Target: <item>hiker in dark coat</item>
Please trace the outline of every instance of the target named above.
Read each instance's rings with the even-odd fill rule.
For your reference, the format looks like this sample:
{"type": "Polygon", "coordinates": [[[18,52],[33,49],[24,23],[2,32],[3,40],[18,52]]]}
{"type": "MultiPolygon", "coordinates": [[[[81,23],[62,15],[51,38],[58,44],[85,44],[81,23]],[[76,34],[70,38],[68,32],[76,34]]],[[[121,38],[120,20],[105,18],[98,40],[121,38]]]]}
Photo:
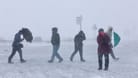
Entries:
{"type": "Polygon", "coordinates": [[[105,70],[104,68],[105,71],[108,70],[109,64],[109,53],[111,52],[111,48],[110,41],[111,41],[109,36],[105,33],[104,34],[104,30],[103,29],[99,29],[99,34],[97,38],[98,48],[98,60],[99,66],[98,70],[102,70],[102,65],[103,61],[102,63],[103,56],[104,54],[105,60],[105,70]]]}
{"type": "Polygon", "coordinates": [[[21,29],[18,33],[16,33],[14,40],[12,44],[12,52],[8,59],[8,63],[13,63],[12,60],[13,56],[17,53],[15,52],[18,51],[20,58],[21,63],[27,62],[23,59],[22,53],[22,49],[20,48],[23,48],[23,44],[21,43],[24,39],[21,38],[21,36],[23,33],[21,29]]]}
{"type": "Polygon", "coordinates": [[[63,61],[63,59],[58,52],[60,45],[60,36],[58,32],[58,30],[55,26],[53,29],[52,27],[52,35],[51,42],[53,46],[53,53],[51,57],[51,58],[52,59],[47,62],[52,63],[53,62],[55,57],[57,57],[59,59],[59,63],[63,61]]]}
{"type": "Polygon", "coordinates": [[[84,58],[83,57],[83,41],[86,40],[85,33],[82,31],[81,31],[75,36],[74,40],[75,46],[75,50],[72,54],[70,58],[70,61],[73,61],[73,59],[76,53],[79,51],[80,57],[81,62],[85,62],[84,58]]]}

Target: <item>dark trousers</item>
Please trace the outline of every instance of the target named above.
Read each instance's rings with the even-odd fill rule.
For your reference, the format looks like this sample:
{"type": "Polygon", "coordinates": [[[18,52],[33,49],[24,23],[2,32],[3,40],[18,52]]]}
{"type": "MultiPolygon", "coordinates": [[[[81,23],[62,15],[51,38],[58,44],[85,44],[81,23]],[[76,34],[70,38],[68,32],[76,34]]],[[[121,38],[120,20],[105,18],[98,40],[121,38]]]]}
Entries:
{"type": "Polygon", "coordinates": [[[72,53],[71,58],[72,60],[78,51],[79,51],[80,56],[80,60],[84,60],[83,57],[83,45],[75,45],[75,51],[72,53]]]}
{"type": "Polygon", "coordinates": [[[102,65],[103,63],[102,58],[103,60],[103,56],[104,54],[105,65],[105,69],[108,69],[109,65],[109,54],[108,53],[106,54],[102,53],[98,53],[98,58],[99,68],[102,69],[102,65]]]}
{"type": "Polygon", "coordinates": [[[22,49],[20,48],[13,48],[12,51],[11,55],[10,55],[8,60],[10,63],[13,57],[16,53],[17,52],[18,52],[20,57],[20,61],[24,60],[23,59],[22,53],[22,49]]]}
{"type": "Polygon", "coordinates": [[[53,45],[53,52],[51,57],[51,61],[55,61],[54,60],[56,56],[59,60],[63,60],[63,59],[58,52],[59,48],[59,45],[53,45]]]}

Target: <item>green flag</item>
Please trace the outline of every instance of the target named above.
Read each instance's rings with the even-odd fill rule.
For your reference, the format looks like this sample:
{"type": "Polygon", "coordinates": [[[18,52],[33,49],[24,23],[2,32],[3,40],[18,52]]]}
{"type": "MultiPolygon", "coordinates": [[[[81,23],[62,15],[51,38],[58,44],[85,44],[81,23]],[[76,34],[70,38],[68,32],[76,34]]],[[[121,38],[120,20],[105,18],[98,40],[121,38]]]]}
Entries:
{"type": "Polygon", "coordinates": [[[116,47],[119,43],[121,39],[119,35],[115,32],[113,33],[114,35],[114,47],[116,47]]]}

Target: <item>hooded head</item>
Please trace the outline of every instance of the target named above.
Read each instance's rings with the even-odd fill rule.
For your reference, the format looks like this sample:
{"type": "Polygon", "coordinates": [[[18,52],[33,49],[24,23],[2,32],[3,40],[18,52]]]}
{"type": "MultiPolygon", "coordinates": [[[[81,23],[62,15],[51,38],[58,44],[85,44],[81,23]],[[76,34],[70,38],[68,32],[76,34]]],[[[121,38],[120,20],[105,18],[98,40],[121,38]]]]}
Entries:
{"type": "Polygon", "coordinates": [[[57,33],[58,32],[58,28],[57,27],[53,27],[52,30],[53,33],[57,33]]]}
{"type": "Polygon", "coordinates": [[[18,34],[19,32],[19,34],[23,34],[22,28],[21,30],[19,30],[18,34]]]}
{"type": "Polygon", "coordinates": [[[100,33],[100,32],[104,32],[104,30],[105,29],[101,28],[97,31],[100,33]]]}
{"type": "Polygon", "coordinates": [[[98,31],[100,36],[101,34],[103,37],[104,33],[104,29],[102,28],[101,27],[98,31]]]}
{"type": "Polygon", "coordinates": [[[83,34],[83,33],[82,29],[79,33],[79,34],[83,34]]]}
{"type": "Polygon", "coordinates": [[[78,34],[78,35],[83,36],[84,34],[85,33],[81,30],[78,34]]]}
{"type": "Polygon", "coordinates": [[[108,29],[108,32],[112,32],[113,30],[114,29],[110,26],[108,29]]]}

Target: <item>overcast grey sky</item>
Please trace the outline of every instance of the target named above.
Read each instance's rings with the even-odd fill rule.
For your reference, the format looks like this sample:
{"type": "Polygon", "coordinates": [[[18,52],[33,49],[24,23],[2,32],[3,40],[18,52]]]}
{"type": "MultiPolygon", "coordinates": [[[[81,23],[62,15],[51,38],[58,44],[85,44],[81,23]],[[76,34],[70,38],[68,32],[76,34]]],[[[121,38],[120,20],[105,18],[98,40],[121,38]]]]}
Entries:
{"type": "Polygon", "coordinates": [[[86,33],[88,38],[95,36],[95,32],[92,28],[93,24],[97,24],[98,28],[101,27],[106,28],[110,25],[114,27],[115,31],[116,31],[123,37],[121,38],[127,37],[127,39],[132,39],[130,38],[136,39],[138,35],[137,31],[138,29],[138,21],[137,23],[138,17],[138,1],[136,0],[0,0],[0,37],[3,37],[7,39],[13,39],[14,34],[20,29],[23,27],[27,27],[31,29],[35,37],[36,36],[41,36],[46,40],[50,39],[51,35],[51,28],[55,26],[59,28],[59,33],[61,34],[62,38],[73,38],[75,34],[79,31],[79,27],[76,23],[76,17],[80,15],[80,14],[83,15],[83,29],[86,33]]]}

